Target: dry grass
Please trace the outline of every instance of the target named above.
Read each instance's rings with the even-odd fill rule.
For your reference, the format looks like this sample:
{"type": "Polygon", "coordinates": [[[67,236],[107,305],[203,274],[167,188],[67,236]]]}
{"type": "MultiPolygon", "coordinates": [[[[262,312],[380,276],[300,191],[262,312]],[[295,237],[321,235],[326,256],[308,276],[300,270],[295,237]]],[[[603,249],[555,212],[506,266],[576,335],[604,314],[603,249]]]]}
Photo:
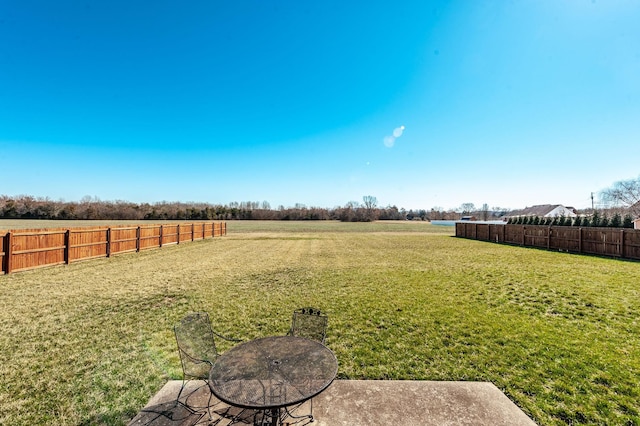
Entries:
{"type": "Polygon", "coordinates": [[[328,344],[338,356],[341,378],[459,380],[492,381],[539,424],[639,424],[640,343],[640,269],[637,263],[541,251],[452,238],[452,229],[410,222],[373,224],[229,222],[228,237],[20,273],[0,277],[0,373],[3,385],[0,395],[0,424],[125,424],[169,378],[180,378],[180,368],[171,327],[188,311],[208,310],[218,332],[246,339],[287,332],[292,309],[308,305],[320,307],[330,315],[328,344]]]}

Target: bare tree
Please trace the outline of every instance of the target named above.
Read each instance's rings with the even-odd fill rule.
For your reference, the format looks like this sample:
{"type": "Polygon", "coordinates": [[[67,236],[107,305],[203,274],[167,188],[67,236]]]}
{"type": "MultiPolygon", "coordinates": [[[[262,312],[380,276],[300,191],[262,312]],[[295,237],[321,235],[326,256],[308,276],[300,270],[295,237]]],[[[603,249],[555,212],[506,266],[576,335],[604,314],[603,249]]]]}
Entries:
{"type": "Polygon", "coordinates": [[[377,206],[377,198],[373,196],[369,195],[365,196],[363,196],[363,201],[364,207],[368,210],[375,209],[377,206]]]}
{"type": "Polygon", "coordinates": [[[363,204],[365,208],[366,212],[366,216],[368,220],[374,220],[376,219],[375,210],[377,207],[377,198],[373,196],[369,195],[365,195],[367,196],[363,196],[363,204]]]}
{"type": "Polygon", "coordinates": [[[601,191],[601,199],[617,206],[622,206],[627,208],[636,216],[640,216],[640,175],[638,178],[619,181],[614,183],[611,187],[601,191]]]}
{"type": "Polygon", "coordinates": [[[482,219],[483,221],[487,221],[488,220],[489,212],[489,208],[488,204],[484,203],[482,206],[481,210],[482,214],[482,219]]]}
{"type": "Polygon", "coordinates": [[[460,208],[462,214],[468,214],[474,211],[475,210],[475,206],[474,203],[468,203],[463,203],[460,208]]]}

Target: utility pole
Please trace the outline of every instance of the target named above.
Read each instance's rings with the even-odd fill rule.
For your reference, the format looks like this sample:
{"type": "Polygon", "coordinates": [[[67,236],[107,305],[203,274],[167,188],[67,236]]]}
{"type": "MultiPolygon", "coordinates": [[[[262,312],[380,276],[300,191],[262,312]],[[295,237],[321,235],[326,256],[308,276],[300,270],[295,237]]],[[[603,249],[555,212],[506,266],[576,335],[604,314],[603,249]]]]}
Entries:
{"type": "Polygon", "coordinates": [[[592,214],[594,211],[594,199],[593,192],[591,192],[591,198],[592,210],[592,214]]]}

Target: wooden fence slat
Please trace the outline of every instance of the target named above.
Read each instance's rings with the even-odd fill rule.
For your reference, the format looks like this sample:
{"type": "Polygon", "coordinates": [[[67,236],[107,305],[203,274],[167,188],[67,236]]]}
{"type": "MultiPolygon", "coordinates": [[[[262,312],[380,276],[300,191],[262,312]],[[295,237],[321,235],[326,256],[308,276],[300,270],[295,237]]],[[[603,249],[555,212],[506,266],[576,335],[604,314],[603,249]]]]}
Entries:
{"type": "Polygon", "coordinates": [[[13,256],[14,255],[18,255],[34,253],[39,253],[58,250],[66,250],[67,246],[65,245],[61,245],[59,246],[54,246],[22,250],[16,250],[12,251],[13,256]]]}
{"type": "Polygon", "coordinates": [[[66,230],[55,230],[49,231],[45,230],[41,231],[30,231],[16,232],[14,229],[13,235],[17,237],[18,236],[30,236],[51,235],[57,235],[64,234],[68,231],[66,230]]]}

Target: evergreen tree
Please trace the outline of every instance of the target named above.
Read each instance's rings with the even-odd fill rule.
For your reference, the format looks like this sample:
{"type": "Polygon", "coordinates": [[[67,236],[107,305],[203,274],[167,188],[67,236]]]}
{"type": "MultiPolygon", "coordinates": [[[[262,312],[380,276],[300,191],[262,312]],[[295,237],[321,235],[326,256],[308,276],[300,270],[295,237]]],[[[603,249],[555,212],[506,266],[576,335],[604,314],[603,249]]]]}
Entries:
{"type": "Polygon", "coordinates": [[[609,223],[609,227],[612,227],[617,228],[621,227],[622,221],[621,217],[619,213],[615,213],[609,223]]]}
{"type": "Polygon", "coordinates": [[[565,218],[564,214],[557,218],[557,222],[556,222],[558,226],[565,226],[566,220],[566,216],[565,218]]]}
{"type": "Polygon", "coordinates": [[[572,226],[578,227],[582,225],[582,218],[581,216],[577,216],[573,222],[572,226]]]}
{"type": "Polygon", "coordinates": [[[622,224],[623,228],[633,228],[633,220],[631,215],[627,214],[624,217],[623,222],[622,224]]]}
{"type": "Polygon", "coordinates": [[[590,227],[591,225],[590,218],[585,216],[584,218],[583,216],[581,223],[582,227],[590,227]]]}
{"type": "Polygon", "coordinates": [[[540,221],[540,218],[537,216],[536,215],[533,219],[533,220],[532,224],[535,225],[539,225],[540,221]]]}
{"type": "Polygon", "coordinates": [[[590,226],[592,227],[596,227],[600,226],[600,217],[597,211],[595,211],[592,216],[590,222],[590,226]]]}
{"type": "Polygon", "coordinates": [[[599,226],[601,227],[605,227],[609,226],[609,218],[608,218],[606,213],[603,213],[602,217],[600,220],[599,226]]]}

